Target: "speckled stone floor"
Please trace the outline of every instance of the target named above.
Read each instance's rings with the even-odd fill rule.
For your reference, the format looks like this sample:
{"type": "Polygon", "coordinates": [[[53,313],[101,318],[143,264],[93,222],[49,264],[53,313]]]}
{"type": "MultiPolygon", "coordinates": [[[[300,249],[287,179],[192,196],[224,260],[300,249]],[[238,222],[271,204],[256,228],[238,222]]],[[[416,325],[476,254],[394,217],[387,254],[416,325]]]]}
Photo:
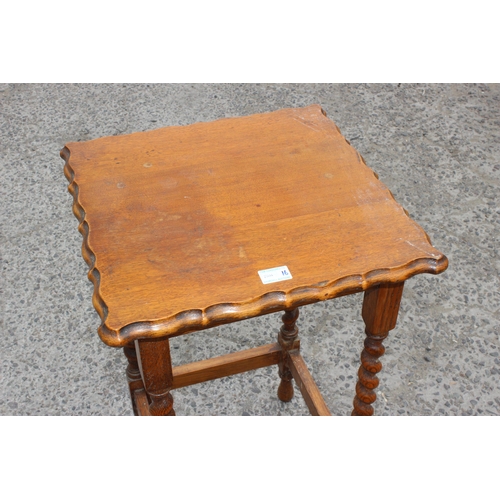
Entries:
{"type": "MultiPolygon", "coordinates": [[[[378,415],[500,415],[500,238],[500,84],[404,84],[366,85],[286,84],[77,85],[4,84],[0,85],[0,178],[1,256],[0,415],[132,415],[124,371],[126,364],[122,352],[103,345],[96,334],[99,319],[91,304],[92,286],[86,277],[87,267],[80,254],[81,243],[59,152],[66,142],[240,115],[319,103],[415,220],[427,231],[434,245],[450,259],[449,269],[440,276],[418,275],[406,283],[398,324],[387,340],[375,410],[378,415]]],[[[299,321],[303,355],[333,414],[349,415],[364,336],[361,316],[361,294],[303,307],[299,321]]],[[[276,366],[174,391],[177,415],[307,415],[307,409],[299,394],[291,403],[282,403],[275,397],[278,381],[276,366]]],[[[183,363],[274,341],[280,322],[279,313],[174,339],[172,343],[174,363],[183,363]]]]}

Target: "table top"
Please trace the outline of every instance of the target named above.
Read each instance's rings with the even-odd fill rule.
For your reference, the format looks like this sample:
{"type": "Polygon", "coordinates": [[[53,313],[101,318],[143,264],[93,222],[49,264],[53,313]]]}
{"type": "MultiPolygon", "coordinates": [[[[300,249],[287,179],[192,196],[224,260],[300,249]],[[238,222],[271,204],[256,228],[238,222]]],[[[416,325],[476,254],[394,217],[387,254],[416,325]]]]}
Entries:
{"type": "Polygon", "coordinates": [[[121,346],[135,339],[177,335],[367,289],[381,282],[401,282],[418,273],[439,273],[447,268],[447,258],[432,246],[423,229],[413,221],[317,104],[307,107],[135,133],[67,144],[61,152],[74,201],[73,209],[84,237],[82,253],[90,268],[89,277],[95,285],[93,303],[101,317],[100,336],[108,345],[121,346]]]}

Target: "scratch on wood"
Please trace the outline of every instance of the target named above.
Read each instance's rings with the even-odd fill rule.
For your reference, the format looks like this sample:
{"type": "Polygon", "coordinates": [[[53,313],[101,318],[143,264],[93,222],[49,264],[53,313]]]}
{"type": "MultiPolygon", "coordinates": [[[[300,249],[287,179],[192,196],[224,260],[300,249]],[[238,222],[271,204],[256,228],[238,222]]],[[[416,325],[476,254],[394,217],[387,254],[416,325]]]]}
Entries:
{"type": "Polygon", "coordinates": [[[421,248],[413,243],[407,240],[405,240],[402,238],[399,239],[399,240],[404,242],[420,251],[421,251],[435,258],[439,257],[440,256],[436,254],[425,249],[421,248]]]}
{"type": "Polygon", "coordinates": [[[293,117],[294,120],[309,128],[314,131],[318,131],[318,129],[310,125],[306,122],[304,118],[300,117],[299,117],[300,119],[293,117]]]}

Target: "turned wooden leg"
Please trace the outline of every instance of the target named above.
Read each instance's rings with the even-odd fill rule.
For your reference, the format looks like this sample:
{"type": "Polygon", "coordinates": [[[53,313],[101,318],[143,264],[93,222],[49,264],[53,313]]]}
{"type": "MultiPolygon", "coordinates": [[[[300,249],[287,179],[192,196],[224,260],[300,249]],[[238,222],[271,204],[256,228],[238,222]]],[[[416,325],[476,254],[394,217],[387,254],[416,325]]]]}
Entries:
{"type": "Polygon", "coordinates": [[[379,380],[376,375],[382,368],[382,363],[377,359],[385,353],[385,348],[382,343],[389,333],[396,325],[400,302],[403,290],[404,282],[396,284],[385,284],[369,289],[365,292],[362,311],[362,316],[366,326],[366,337],[361,355],[361,366],[358,372],[358,381],[356,387],[356,395],[354,399],[354,408],[352,414],[357,416],[373,415],[374,411],[372,405],[376,399],[376,394],[374,390],[379,384],[379,380]]]}
{"type": "Polygon", "coordinates": [[[140,390],[144,388],[138,363],[137,356],[134,344],[132,342],[123,348],[125,355],[128,361],[128,365],[126,369],[126,373],[133,409],[134,414],[138,415],[134,394],[135,391],[140,390]]]}
{"type": "Polygon", "coordinates": [[[153,340],[139,340],[135,341],[138,363],[145,389],[151,402],[149,406],[149,411],[151,415],[155,415],[174,416],[173,403],[173,398],[170,392],[173,381],[172,368],[169,343],[169,339],[157,339],[153,340]]]}
{"type": "Polygon", "coordinates": [[[288,353],[292,348],[298,348],[298,328],[296,327],[296,323],[299,313],[298,307],[295,309],[287,310],[282,317],[283,324],[278,335],[278,341],[283,350],[282,361],[279,362],[279,374],[281,381],[278,390],[278,396],[281,401],[287,402],[292,399],[294,392],[292,382],[293,375],[290,370],[290,361],[288,353]]]}

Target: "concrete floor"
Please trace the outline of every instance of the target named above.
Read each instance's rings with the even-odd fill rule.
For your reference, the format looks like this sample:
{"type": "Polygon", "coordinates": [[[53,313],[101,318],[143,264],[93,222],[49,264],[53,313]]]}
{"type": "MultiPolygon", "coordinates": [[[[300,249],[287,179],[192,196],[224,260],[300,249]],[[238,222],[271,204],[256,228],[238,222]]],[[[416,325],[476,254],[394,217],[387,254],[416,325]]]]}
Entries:
{"type": "MultiPolygon", "coordinates": [[[[499,252],[500,220],[500,85],[402,84],[369,85],[283,84],[79,85],[1,84],[0,89],[1,184],[1,256],[0,415],[132,415],[124,371],[126,364],[122,352],[103,345],[96,333],[100,321],[91,304],[92,289],[80,251],[81,243],[59,152],[66,142],[240,115],[318,103],[417,222],[427,231],[435,247],[447,255],[451,266],[440,276],[420,275],[407,281],[398,324],[387,340],[375,410],[378,415],[500,415],[500,269],[499,252]]],[[[300,325],[303,355],[333,414],[349,415],[364,336],[360,314],[361,294],[301,308],[300,325]]],[[[174,391],[175,408],[178,415],[307,415],[307,409],[300,396],[285,405],[275,395],[279,380],[274,367],[174,391]]],[[[172,341],[174,363],[183,363],[274,341],[280,322],[279,313],[178,338],[172,341]]]]}

